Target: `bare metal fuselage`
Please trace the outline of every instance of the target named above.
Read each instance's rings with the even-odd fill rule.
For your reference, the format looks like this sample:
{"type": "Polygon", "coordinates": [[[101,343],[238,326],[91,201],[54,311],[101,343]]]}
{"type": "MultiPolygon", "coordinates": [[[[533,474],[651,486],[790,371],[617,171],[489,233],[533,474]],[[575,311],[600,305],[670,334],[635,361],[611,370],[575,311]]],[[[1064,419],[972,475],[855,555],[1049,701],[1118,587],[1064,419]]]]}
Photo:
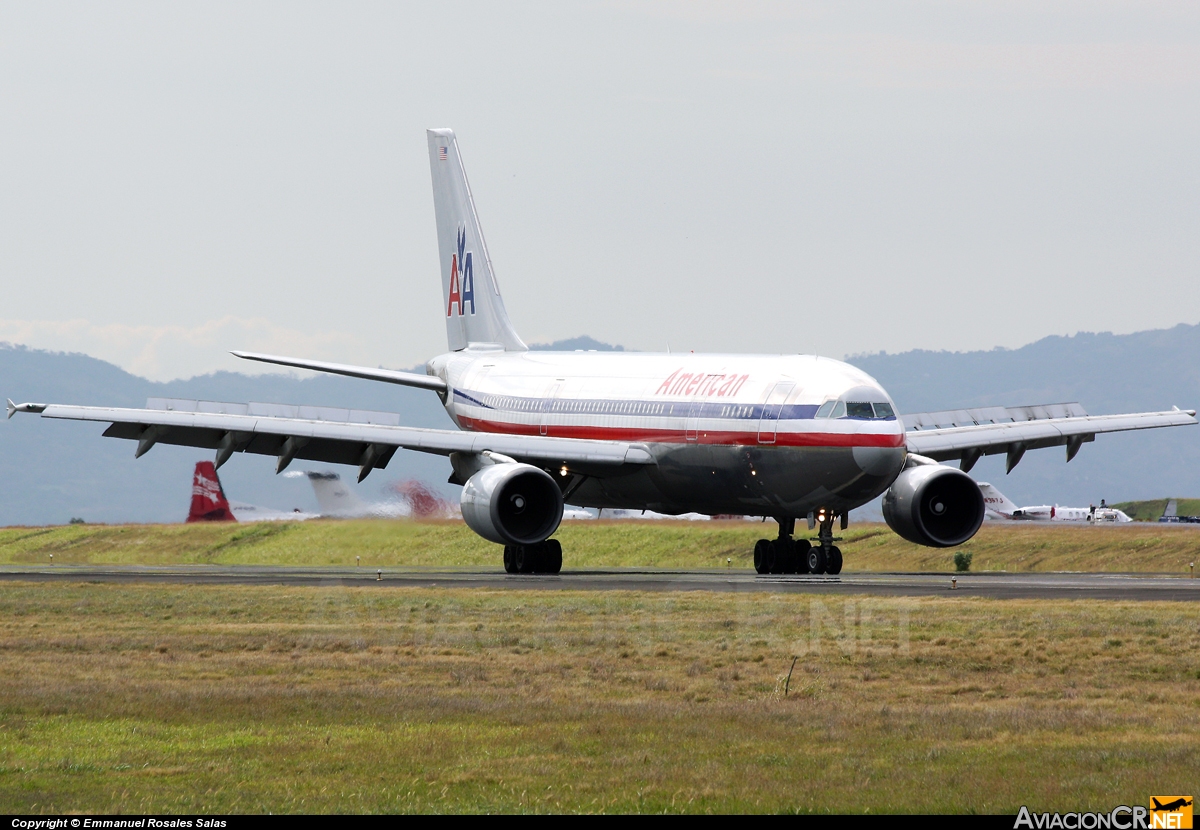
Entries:
{"type": "Polygon", "coordinates": [[[646,509],[667,513],[697,512],[799,517],[821,508],[838,514],[863,504],[884,492],[903,468],[905,456],[903,425],[894,417],[822,417],[822,405],[837,401],[858,405],[875,403],[877,413],[890,411],[890,399],[873,379],[845,363],[811,356],[701,355],[578,352],[509,352],[470,347],[429,361],[428,371],[448,383],[445,407],[459,428],[472,431],[640,442],[655,457],[656,464],[601,470],[578,464],[566,473],[586,476],[571,496],[570,502],[590,507],[646,509]]]}

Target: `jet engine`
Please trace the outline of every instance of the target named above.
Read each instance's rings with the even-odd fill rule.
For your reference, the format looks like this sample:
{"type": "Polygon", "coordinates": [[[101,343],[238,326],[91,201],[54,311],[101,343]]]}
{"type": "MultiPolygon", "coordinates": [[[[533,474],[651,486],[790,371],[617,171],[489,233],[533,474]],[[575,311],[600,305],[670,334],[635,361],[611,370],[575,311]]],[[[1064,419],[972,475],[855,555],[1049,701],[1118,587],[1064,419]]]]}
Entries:
{"type": "Polygon", "coordinates": [[[883,515],[888,526],[900,536],[914,543],[934,547],[950,547],[964,543],[974,536],[984,520],[985,506],[979,486],[971,477],[957,469],[930,463],[910,467],[902,472],[883,497],[883,515]]]}
{"type": "Polygon", "coordinates": [[[485,539],[502,545],[530,545],[542,542],[553,534],[561,522],[564,502],[561,491],[551,475],[534,466],[520,463],[499,463],[481,469],[469,478],[461,494],[462,515],[467,525],[485,539]]]}

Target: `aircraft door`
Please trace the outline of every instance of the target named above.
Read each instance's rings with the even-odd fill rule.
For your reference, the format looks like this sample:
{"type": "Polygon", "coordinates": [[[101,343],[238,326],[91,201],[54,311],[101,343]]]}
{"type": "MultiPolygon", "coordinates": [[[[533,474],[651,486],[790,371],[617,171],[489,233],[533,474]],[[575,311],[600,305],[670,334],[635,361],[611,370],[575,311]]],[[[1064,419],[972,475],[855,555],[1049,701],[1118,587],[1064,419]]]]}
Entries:
{"type": "Polygon", "coordinates": [[[795,382],[779,382],[772,387],[767,396],[760,417],[758,440],[758,444],[773,444],[777,441],[778,422],[782,407],[784,403],[795,386],[795,382]]]}
{"type": "MultiPolygon", "coordinates": [[[[697,393],[688,404],[685,425],[685,439],[689,442],[694,442],[698,441],[698,423],[702,410],[703,403],[701,398],[701,394],[697,393]]],[[[699,388],[703,389],[706,384],[701,383],[699,388]]]]}
{"type": "Polygon", "coordinates": [[[563,379],[560,379],[551,384],[541,401],[541,409],[539,423],[539,434],[545,436],[549,434],[551,415],[554,405],[563,385],[563,379]]]}

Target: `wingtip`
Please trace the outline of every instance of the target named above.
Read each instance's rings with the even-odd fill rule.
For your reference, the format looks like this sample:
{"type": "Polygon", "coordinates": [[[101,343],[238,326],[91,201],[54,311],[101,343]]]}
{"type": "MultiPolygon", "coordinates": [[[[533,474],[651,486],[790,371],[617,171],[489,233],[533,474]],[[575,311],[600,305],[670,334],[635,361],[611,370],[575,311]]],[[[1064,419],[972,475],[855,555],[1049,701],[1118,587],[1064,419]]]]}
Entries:
{"type": "Polygon", "coordinates": [[[29,403],[16,404],[10,399],[6,399],[6,410],[8,418],[12,418],[16,412],[41,413],[47,408],[47,404],[29,403]]]}

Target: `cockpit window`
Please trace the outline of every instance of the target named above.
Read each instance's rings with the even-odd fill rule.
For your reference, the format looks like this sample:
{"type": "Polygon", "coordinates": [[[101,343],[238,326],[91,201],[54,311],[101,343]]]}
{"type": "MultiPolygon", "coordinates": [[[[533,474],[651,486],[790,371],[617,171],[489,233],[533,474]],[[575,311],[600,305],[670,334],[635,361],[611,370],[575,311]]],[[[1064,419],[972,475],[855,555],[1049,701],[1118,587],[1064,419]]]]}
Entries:
{"type": "Polygon", "coordinates": [[[813,417],[834,419],[843,418],[866,420],[883,420],[896,418],[891,404],[878,402],[862,402],[835,400],[830,400],[822,404],[813,417]]]}

